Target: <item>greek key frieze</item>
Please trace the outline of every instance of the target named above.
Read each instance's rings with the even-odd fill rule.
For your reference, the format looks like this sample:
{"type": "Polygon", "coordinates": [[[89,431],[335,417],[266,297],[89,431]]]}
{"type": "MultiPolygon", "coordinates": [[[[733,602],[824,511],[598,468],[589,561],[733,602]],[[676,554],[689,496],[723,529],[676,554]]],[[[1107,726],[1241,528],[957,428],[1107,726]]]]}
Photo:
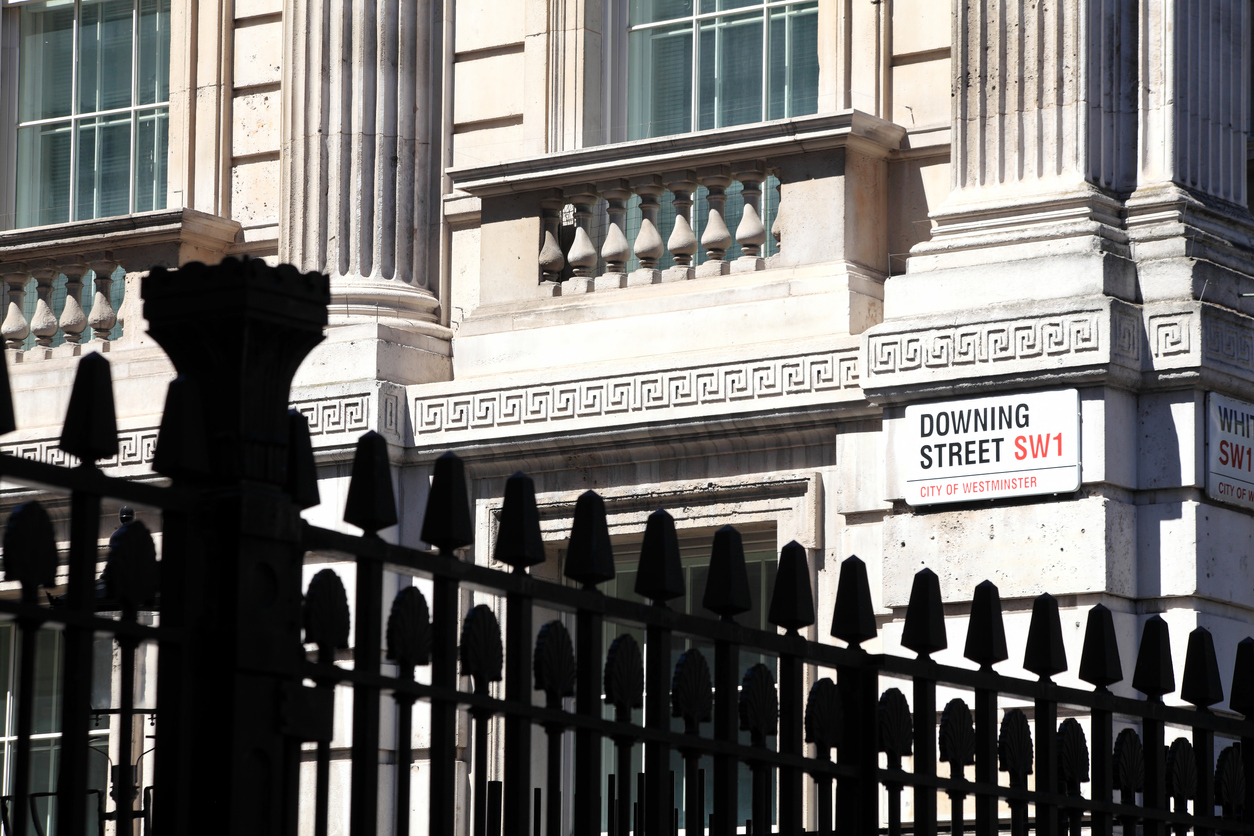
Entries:
{"type": "MultiPolygon", "coordinates": [[[[310,434],[314,436],[347,432],[361,431],[369,429],[369,405],[370,395],[365,393],[338,398],[323,399],[295,402],[290,406],[303,414],[308,419],[310,434]]],[[[386,397],[385,400],[385,428],[386,426],[386,397]]],[[[392,423],[395,427],[396,418],[394,414],[392,423]]]]}
{"type": "Polygon", "coordinates": [[[419,434],[482,429],[620,415],[647,414],[671,409],[781,399],[857,387],[860,379],[856,354],[852,351],[774,358],[724,365],[713,365],[624,376],[602,377],[551,384],[415,399],[414,427],[419,434]]]}
{"type": "Polygon", "coordinates": [[[1059,356],[1097,351],[1101,348],[1102,316],[1097,311],[1038,319],[980,323],[905,333],[873,335],[869,341],[870,375],[879,375],[1017,360],[1059,356]]]}
{"type": "MultiPolygon", "coordinates": [[[[154,457],[158,435],[157,427],[118,433],[118,454],[108,459],[97,463],[102,469],[150,464],[154,457]]],[[[59,438],[36,439],[0,445],[0,454],[9,455],[58,466],[69,467],[76,466],[79,462],[77,458],[70,455],[59,447],[59,438]]]]}

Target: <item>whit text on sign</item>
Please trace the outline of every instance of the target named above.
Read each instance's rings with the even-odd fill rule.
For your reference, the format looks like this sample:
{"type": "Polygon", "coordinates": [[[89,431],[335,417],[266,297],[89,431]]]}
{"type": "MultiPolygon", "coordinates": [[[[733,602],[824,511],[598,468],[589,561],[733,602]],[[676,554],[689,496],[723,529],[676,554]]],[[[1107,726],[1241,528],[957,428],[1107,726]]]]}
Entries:
{"type": "Polygon", "coordinates": [[[1078,391],[1062,390],[907,406],[901,453],[905,499],[912,506],[1076,491],[1080,484],[1080,427],[1078,391]]]}
{"type": "Polygon", "coordinates": [[[1207,493],[1211,498],[1224,502],[1245,507],[1254,507],[1254,444],[1254,405],[1211,392],[1207,398],[1208,423],[1207,430],[1208,465],[1207,480],[1207,493]]]}

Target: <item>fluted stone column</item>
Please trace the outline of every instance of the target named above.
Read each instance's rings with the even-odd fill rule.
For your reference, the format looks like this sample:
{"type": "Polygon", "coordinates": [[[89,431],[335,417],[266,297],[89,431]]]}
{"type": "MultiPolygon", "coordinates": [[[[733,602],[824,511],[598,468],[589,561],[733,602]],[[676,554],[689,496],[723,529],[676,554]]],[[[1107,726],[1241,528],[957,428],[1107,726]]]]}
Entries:
{"type": "Polygon", "coordinates": [[[331,323],[365,320],[412,326],[438,321],[440,132],[442,56],[439,48],[441,3],[430,0],[296,0],[292,5],[284,63],[283,184],[279,260],[330,274],[332,280],[331,323]]]}
{"type": "Polygon", "coordinates": [[[1126,255],[1119,232],[1119,196],[1135,186],[1137,121],[1136,100],[1135,5],[1121,0],[1061,0],[1045,4],[1032,0],[957,0],[953,22],[953,86],[952,192],[936,214],[931,241],[916,246],[908,268],[912,271],[1038,256],[1034,243],[1048,241],[1052,253],[1100,250],[1126,255]]]}

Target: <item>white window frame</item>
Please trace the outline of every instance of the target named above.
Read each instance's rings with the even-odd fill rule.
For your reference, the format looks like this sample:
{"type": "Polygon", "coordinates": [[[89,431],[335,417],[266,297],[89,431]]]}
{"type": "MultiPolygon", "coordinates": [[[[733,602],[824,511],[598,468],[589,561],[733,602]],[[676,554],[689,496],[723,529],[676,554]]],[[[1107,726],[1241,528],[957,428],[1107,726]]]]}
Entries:
{"type": "MultiPolygon", "coordinates": [[[[167,122],[165,207],[169,207],[169,184],[173,93],[173,32],[167,55],[168,66],[165,101],[138,104],[139,66],[139,0],[133,0],[132,16],[131,83],[131,104],[124,107],[86,113],[77,112],[79,64],[78,53],[82,0],[74,0],[75,18],[72,53],[74,62],[71,77],[71,113],[67,115],[18,123],[18,110],[20,55],[20,25],[21,7],[37,0],[0,0],[0,231],[16,229],[17,140],[19,128],[61,122],[70,123],[70,160],[68,217],[60,223],[74,223],[96,219],[99,215],[95,211],[92,218],[76,218],[78,179],[76,171],[80,121],[130,113],[130,139],[127,214],[136,213],[137,146],[139,135],[139,115],[165,108],[167,122]]],[[[171,18],[177,1],[172,0],[171,18]]]]}
{"type": "MultiPolygon", "coordinates": [[[[603,82],[605,101],[612,103],[605,110],[608,121],[604,128],[608,142],[622,142],[628,140],[628,64],[629,40],[631,33],[661,27],[674,27],[678,22],[689,21],[692,29],[692,72],[689,130],[683,133],[693,133],[726,127],[700,128],[698,124],[700,87],[699,61],[701,22],[723,17],[743,16],[756,11],[762,15],[762,53],[763,62],[760,118],[754,124],[768,120],[770,74],[768,65],[771,12],[793,6],[808,0],[756,0],[755,4],[739,8],[712,12],[699,12],[700,0],[693,0],[694,11],[689,15],[633,26],[628,25],[630,0],[605,0],[603,39],[603,52],[605,59],[603,82]]],[[[793,66],[788,64],[783,96],[786,108],[791,87],[793,66]]],[[[714,113],[718,113],[717,105],[719,93],[716,87],[714,113]]],[[[785,28],[785,39],[791,38],[791,28],[785,28]]],[[[822,14],[822,2],[815,13],[822,14]]],[[[793,118],[787,112],[783,118],[793,118]]]]}

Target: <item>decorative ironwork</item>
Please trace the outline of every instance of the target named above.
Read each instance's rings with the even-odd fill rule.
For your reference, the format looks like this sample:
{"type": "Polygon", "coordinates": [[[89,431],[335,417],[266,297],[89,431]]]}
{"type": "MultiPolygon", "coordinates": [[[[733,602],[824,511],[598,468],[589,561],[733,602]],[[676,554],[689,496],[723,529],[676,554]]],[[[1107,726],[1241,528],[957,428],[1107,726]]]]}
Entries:
{"type": "Polygon", "coordinates": [[[545,692],[548,707],[561,709],[563,698],[575,696],[575,661],[573,645],[569,633],[560,621],[554,620],[542,626],[538,634],[534,656],[534,675],[536,689],[545,692]]]}
{"type": "Polygon", "coordinates": [[[713,690],[710,669],[702,653],[696,649],[690,649],[682,654],[677,662],[671,688],[672,716],[683,718],[686,734],[697,734],[699,724],[710,721],[713,702],[713,690]]]}
{"type": "MultiPolygon", "coordinates": [[[[680,795],[688,833],[735,831],[740,764],[752,770],[752,832],[801,831],[799,781],[807,774],[815,783],[818,832],[831,833],[834,794],[844,833],[874,833],[881,825],[881,788],[888,792],[888,833],[899,834],[901,793],[912,789],[915,834],[937,833],[936,794],[949,793],[954,834],[972,832],[961,812],[976,797],[975,833],[1003,830],[997,810],[1007,802],[1014,836],[1028,833],[1027,809],[1036,809],[1037,829],[1108,834],[1115,819],[1126,832],[1254,834],[1248,821],[1242,742],[1254,739],[1254,723],[1207,707],[1223,701],[1214,642],[1204,629],[1191,636],[1178,700],[1167,622],[1146,618],[1131,684],[1145,700],[1110,693],[1124,674],[1111,613],[1098,605],[1089,614],[1078,674],[1093,690],[996,674],[992,667],[1022,651],[1026,667],[1046,680],[1066,667],[1056,600],[1043,595],[1034,606],[1028,647],[1007,648],[998,589],[987,581],[975,588],[964,652],[981,670],[946,666],[928,657],[946,646],[944,608],[935,574],[920,572],[907,609],[904,642],[920,659],[867,651],[878,634],[865,564],[853,557],[841,564],[834,611],[815,612],[805,549],[792,542],[783,551],[767,620],[787,635],[729,623],[745,608],[742,559],[734,529],[724,527],[713,550],[720,574],[707,598],[716,619],[678,615],[665,605],[686,591],[673,518],[663,510],[650,515],[635,586],[650,604],[604,596],[595,588],[616,573],[602,501],[590,492],[579,501],[567,585],[527,571],[545,558],[532,482],[513,476],[496,550],[512,573],[457,559],[475,537],[465,464],[451,452],[436,459],[420,536],[439,553],[387,543],[377,535],[398,520],[387,441],[369,432],[358,441],[345,516],[362,536],[300,522],[299,511],[318,501],[307,422],[287,411],[291,377],[326,322],[327,277],[248,261],[155,272],[143,285],[149,327],[177,365],[156,454],[168,487],[110,478],[97,467],[118,449],[108,360],[96,354],[81,359],[61,447],[83,463],[74,468],[0,454],[0,478],[69,496],[65,595],[40,600],[57,582],[57,533],[46,509],[67,505],[26,503],[11,512],[4,532],[4,577],[21,584],[21,600],[0,598],[0,612],[20,627],[9,795],[0,804],[5,836],[39,832],[31,808],[55,815],[60,833],[85,833],[90,812],[111,818],[118,833],[150,833],[292,832],[302,781],[313,780],[313,836],[331,832],[330,754],[336,693],[352,690],[351,752],[343,815],[347,833],[406,835],[418,815],[431,833],[453,833],[459,815],[476,835],[541,826],[536,832],[629,834],[634,816],[646,832],[674,832],[680,795]],[[48,664],[35,638],[49,626],[62,634],[59,770],[56,793],[35,792],[32,767],[36,666],[48,664]],[[88,787],[93,642],[110,636],[121,658],[114,751],[124,752],[106,794],[88,787]],[[130,774],[139,746],[134,667],[142,642],[159,643],[156,785],[138,791],[130,774]],[[102,497],[144,508],[144,520],[128,519],[112,536],[105,576],[97,576],[102,497]],[[204,719],[220,709],[223,693],[250,700],[221,746],[200,747],[204,719]],[[334,569],[315,573],[302,600],[302,554],[352,564],[353,607],[334,569]],[[429,712],[429,764],[412,771],[416,702],[429,712]],[[392,803],[380,805],[380,750],[395,745],[392,803]],[[209,353],[187,337],[211,314],[222,350],[209,353]],[[504,599],[509,645],[489,604],[465,608],[463,585],[483,601],[504,599]],[[547,773],[533,776],[532,730],[548,733],[547,773]],[[385,609],[385,580],[393,569],[417,579],[385,609]],[[199,814],[196,798],[210,782],[221,791],[214,817],[199,814]],[[847,646],[807,640],[797,631],[818,621],[847,646]],[[715,759],[715,808],[705,820],[705,758],[715,759]],[[671,668],[673,641],[714,647],[712,671],[704,652],[689,648],[671,668]],[[670,750],[684,758],[683,788],[671,789],[670,750]],[[306,779],[299,754],[303,743],[316,743],[316,767],[306,779]],[[412,810],[410,786],[427,779],[427,809],[412,810]],[[777,660],[779,674],[763,663],[739,670],[742,651],[777,660]],[[489,728],[504,719],[503,754],[489,753],[489,728]],[[949,700],[935,725],[935,696],[940,688],[972,695],[949,700]],[[532,613],[558,610],[572,629],[555,620],[533,631],[532,613]],[[603,660],[604,623],[631,625],[613,642],[603,660]],[[616,747],[615,775],[602,770],[602,740],[616,747]],[[161,626],[145,626],[137,611],[160,604],[161,626]],[[633,775],[633,749],[643,744],[647,776],[633,775]],[[835,671],[804,692],[804,670],[835,671]],[[1033,704],[1040,756],[1022,705],[1033,704]],[[1052,729],[1059,704],[1079,712],[1052,729]],[[529,672],[548,698],[533,705],[529,672]],[[394,727],[379,708],[389,698],[397,708],[394,727]],[[879,695],[881,677],[915,686],[890,689],[879,695]],[[352,635],[352,667],[336,664],[352,635]],[[430,680],[415,681],[414,666],[430,663],[430,680]],[[316,653],[301,657],[301,624],[316,653]],[[936,776],[936,744],[951,778],[936,776]],[[602,717],[597,677],[614,718],[602,717]],[[1190,730],[1166,747],[1165,728],[1190,730]],[[684,720],[685,735],[671,730],[672,714],[684,720]],[[574,730],[574,763],[563,741],[574,730]],[[712,718],[714,736],[695,733],[712,718]],[[578,793],[561,784],[573,771],[578,793]],[[504,696],[487,686],[506,678],[504,696]]],[[[1237,714],[1254,714],[1254,640],[1238,643],[1229,706],[1237,714]]],[[[0,433],[13,427],[0,374],[0,433]]]]}

